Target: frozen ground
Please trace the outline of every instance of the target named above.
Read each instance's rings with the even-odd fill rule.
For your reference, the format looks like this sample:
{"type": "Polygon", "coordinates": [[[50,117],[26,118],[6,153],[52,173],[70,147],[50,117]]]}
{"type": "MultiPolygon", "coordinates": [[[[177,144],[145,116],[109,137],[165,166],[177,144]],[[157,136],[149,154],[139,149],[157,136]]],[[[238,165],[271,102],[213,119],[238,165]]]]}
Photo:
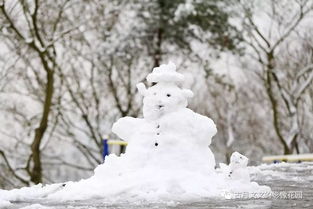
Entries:
{"type": "Polygon", "coordinates": [[[228,199],[203,199],[196,202],[171,202],[159,203],[137,202],[128,202],[126,201],[112,204],[104,202],[100,199],[85,201],[66,202],[61,203],[55,202],[48,202],[42,199],[25,202],[12,202],[12,204],[7,206],[2,205],[2,208],[14,209],[18,208],[29,209],[86,209],[115,208],[119,209],[140,208],[179,208],[183,209],[208,208],[262,208],[313,208],[313,163],[307,163],[291,164],[281,163],[283,164],[267,165],[263,165],[256,167],[251,167],[252,179],[261,184],[270,186],[273,192],[271,198],[257,199],[253,198],[253,193],[249,194],[225,194],[228,199]],[[251,196],[249,199],[247,195],[251,196]]]}

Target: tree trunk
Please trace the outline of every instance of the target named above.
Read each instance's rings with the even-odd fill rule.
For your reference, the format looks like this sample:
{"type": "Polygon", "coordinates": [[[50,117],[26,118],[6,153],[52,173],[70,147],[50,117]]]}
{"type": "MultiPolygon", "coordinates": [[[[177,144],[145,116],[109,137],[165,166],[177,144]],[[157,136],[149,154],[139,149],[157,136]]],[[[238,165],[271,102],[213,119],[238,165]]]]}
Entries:
{"type": "Polygon", "coordinates": [[[163,34],[163,30],[160,26],[160,28],[158,28],[157,33],[157,39],[156,48],[157,46],[154,56],[154,67],[156,67],[160,66],[160,64],[162,53],[162,47],[161,49],[162,45],[163,34]]]}
{"type": "Polygon", "coordinates": [[[281,132],[279,122],[279,114],[277,105],[278,105],[273,92],[272,79],[272,72],[274,68],[274,58],[273,51],[270,51],[267,55],[267,59],[268,63],[266,67],[267,67],[265,83],[267,93],[269,97],[272,108],[273,123],[275,132],[279,140],[283,146],[284,150],[284,154],[291,154],[292,152],[291,148],[290,150],[281,132]]]}
{"type": "Polygon", "coordinates": [[[37,184],[42,182],[42,171],[41,158],[40,145],[43,137],[48,125],[49,114],[52,103],[53,92],[54,78],[54,72],[51,70],[47,70],[47,82],[45,92],[45,98],[43,108],[43,112],[39,127],[35,129],[35,136],[33,142],[31,146],[32,154],[33,167],[31,173],[31,181],[37,184]]]}

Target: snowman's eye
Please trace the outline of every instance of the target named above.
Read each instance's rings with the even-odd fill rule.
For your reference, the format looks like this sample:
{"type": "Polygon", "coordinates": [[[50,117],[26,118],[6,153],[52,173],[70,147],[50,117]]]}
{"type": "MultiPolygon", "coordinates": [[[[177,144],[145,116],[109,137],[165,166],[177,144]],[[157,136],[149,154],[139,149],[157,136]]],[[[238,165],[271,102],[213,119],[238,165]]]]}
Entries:
{"type": "Polygon", "coordinates": [[[169,94],[165,95],[168,97],[171,97],[171,95],[169,94]]]}
{"type": "Polygon", "coordinates": [[[156,91],[155,93],[154,91],[153,95],[157,95],[156,91]]]}
{"type": "Polygon", "coordinates": [[[242,159],[242,157],[239,158],[242,159]]]}
{"type": "Polygon", "coordinates": [[[153,86],[157,84],[157,82],[152,82],[151,86],[153,86]]]}

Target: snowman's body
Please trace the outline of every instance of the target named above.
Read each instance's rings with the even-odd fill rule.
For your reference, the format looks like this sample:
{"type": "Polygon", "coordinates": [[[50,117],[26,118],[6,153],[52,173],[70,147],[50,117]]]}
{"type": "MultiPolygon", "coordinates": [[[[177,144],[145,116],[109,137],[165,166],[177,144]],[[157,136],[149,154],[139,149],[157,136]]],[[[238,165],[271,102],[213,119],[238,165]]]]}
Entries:
{"type": "Polygon", "coordinates": [[[150,163],[169,168],[185,167],[189,169],[192,168],[206,167],[208,171],[213,171],[215,166],[215,161],[214,156],[209,147],[211,143],[211,139],[216,133],[216,127],[213,121],[207,117],[198,114],[187,108],[187,98],[192,96],[192,91],[180,88],[175,84],[175,79],[178,75],[174,76],[176,72],[169,71],[161,66],[161,73],[165,74],[172,73],[173,80],[165,80],[159,77],[153,82],[156,84],[146,90],[142,83],[137,87],[144,97],[143,103],[144,103],[143,109],[144,117],[143,119],[128,117],[120,118],[113,126],[112,131],[124,140],[129,142],[126,153],[130,157],[144,159],[150,163]]]}
{"type": "Polygon", "coordinates": [[[127,149],[127,155],[130,157],[144,159],[150,163],[155,163],[169,167],[176,167],[187,166],[189,169],[191,164],[194,168],[206,166],[209,170],[213,171],[215,164],[214,156],[208,146],[211,142],[211,138],[215,131],[214,129],[210,131],[210,128],[214,128],[215,126],[212,120],[206,117],[200,115],[186,108],[182,108],[169,114],[164,115],[157,119],[153,120],[130,118],[131,117],[121,118],[114,126],[114,130],[118,136],[123,136],[124,133],[128,137],[123,139],[129,142],[127,149]],[[122,130],[124,126],[129,127],[126,134],[123,129],[123,135],[120,135],[118,130],[122,130]],[[194,153],[196,150],[197,154],[194,153]]]}

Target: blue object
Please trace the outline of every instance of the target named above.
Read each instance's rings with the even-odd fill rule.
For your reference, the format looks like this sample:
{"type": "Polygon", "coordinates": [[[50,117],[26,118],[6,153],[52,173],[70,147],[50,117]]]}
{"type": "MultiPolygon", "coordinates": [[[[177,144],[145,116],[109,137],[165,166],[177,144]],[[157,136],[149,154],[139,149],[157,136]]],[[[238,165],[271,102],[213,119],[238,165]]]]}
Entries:
{"type": "Polygon", "coordinates": [[[105,157],[109,155],[109,147],[107,142],[109,141],[106,139],[104,139],[102,140],[103,144],[103,148],[102,152],[103,162],[105,161],[105,157]]]}

